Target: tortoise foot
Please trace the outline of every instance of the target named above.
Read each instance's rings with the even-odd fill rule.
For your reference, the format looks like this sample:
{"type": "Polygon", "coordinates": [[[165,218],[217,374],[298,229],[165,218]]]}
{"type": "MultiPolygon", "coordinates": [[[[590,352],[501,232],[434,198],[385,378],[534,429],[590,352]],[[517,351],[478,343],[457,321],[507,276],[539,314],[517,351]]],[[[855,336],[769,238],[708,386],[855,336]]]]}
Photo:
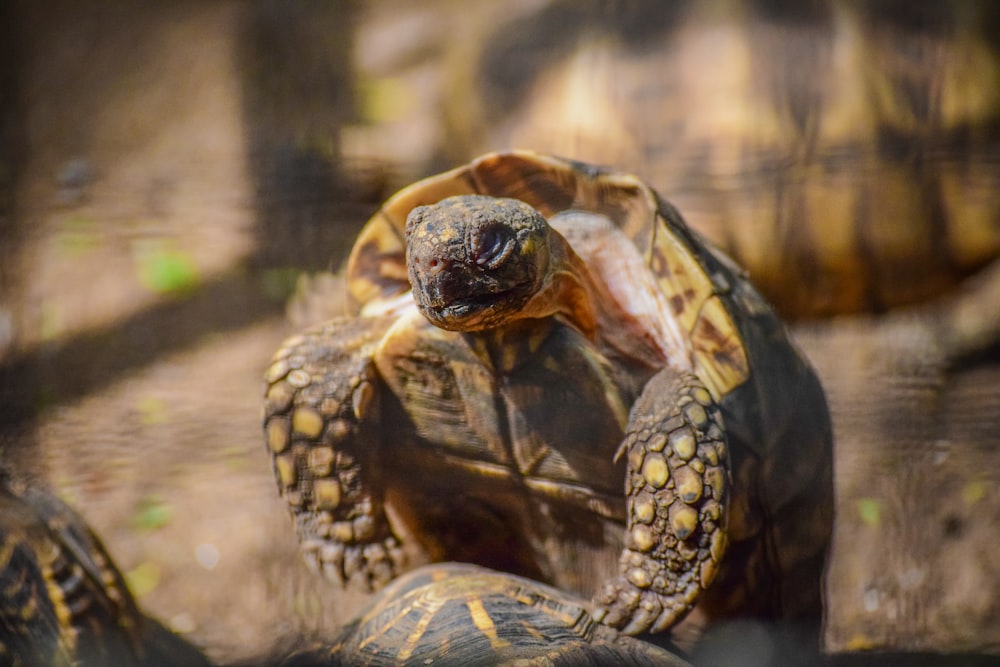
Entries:
{"type": "Polygon", "coordinates": [[[375,373],[370,352],[388,325],[388,319],[366,321],[334,320],[286,342],[276,355],[267,373],[268,386],[265,404],[264,433],[279,491],[291,508],[305,560],[329,580],[358,586],[363,590],[374,590],[404,571],[405,560],[399,539],[394,535],[384,509],[377,464],[373,460],[378,444],[371,425],[376,418],[375,373]]]}
{"type": "Polygon", "coordinates": [[[679,621],[693,607],[697,599],[715,577],[726,546],[726,525],[729,484],[728,459],[720,409],[706,388],[695,376],[666,368],[651,379],[633,408],[628,433],[619,454],[628,456],[626,544],[620,559],[620,573],[594,598],[595,618],[628,634],[663,631],[679,621]]]}
{"type": "Polygon", "coordinates": [[[301,547],[307,565],[328,580],[342,585],[347,584],[359,590],[376,591],[407,570],[407,558],[398,540],[391,535],[378,540],[348,543],[324,540],[312,540],[303,542],[301,547]]]}

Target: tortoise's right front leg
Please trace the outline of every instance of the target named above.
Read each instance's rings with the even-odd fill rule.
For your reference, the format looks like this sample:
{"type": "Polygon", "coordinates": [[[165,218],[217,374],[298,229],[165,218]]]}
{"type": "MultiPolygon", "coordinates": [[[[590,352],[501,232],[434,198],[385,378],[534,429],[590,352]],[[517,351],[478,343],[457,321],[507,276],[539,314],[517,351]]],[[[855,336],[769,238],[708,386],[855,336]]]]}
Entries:
{"type": "Polygon", "coordinates": [[[406,565],[400,542],[393,533],[384,510],[377,455],[378,429],[376,422],[378,380],[371,353],[394,318],[340,318],[287,340],[275,355],[266,373],[267,384],[264,412],[264,434],[280,493],[289,505],[295,521],[302,551],[308,562],[328,579],[341,583],[349,581],[366,590],[375,590],[399,574],[406,565]]]}
{"type": "Polygon", "coordinates": [[[625,547],[620,558],[620,575],[608,582],[595,598],[594,617],[629,634],[664,631],[684,617],[716,576],[726,545],[726,527],[730,484],[729,459],[720,408],[698,377],[667,367],[650,379],[632,409],[627,435],[619,453],[627,457],[628,471],[625,485],[627,498],[625,547]]]}

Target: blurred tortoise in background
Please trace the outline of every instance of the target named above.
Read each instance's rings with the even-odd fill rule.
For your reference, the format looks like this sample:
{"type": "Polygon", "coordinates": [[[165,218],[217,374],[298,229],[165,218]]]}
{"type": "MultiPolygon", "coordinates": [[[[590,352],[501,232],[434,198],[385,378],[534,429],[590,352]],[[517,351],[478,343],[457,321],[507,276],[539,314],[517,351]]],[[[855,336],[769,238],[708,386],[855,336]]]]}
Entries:
{"type": "Polygon", "coordinates": [[[712,619],[738,614],[819,622],[822,571],[832,522],[831,431],[823,393],[813,372],[787,339],[783,327],[735,265],[686,227],[676,210],[635,177],[571,161],[520,152],[485,156],[464,167],[418,182],[393,196],[362,230],[347,264],[347,281],[356,310],[284,342],[267,372],[264,430],[280,492],[289,504],[306,558],[330,579],[378,588],[405,570],[407,561],[464,560],[524,575],[594,598],[594,617],[631,634],[669,629],[694,609],[684,632],[691,639],[712,619]]]}
{"type": "Polygon", "coordinates": [[[0,482],[0,665],[15,667],[110,667],[197,667],[209,664],[199,651],[141,612],[109,553],[82,518],[54,496],[41,489],[1,477],[0,482]]]}
{"type": "Polygon", "coordinates": [[[450,563],[425,566],[400,577],[383,589],[352,623],[347,624],[333,641],[321,647],[299,651],[282,663],[282,667],[306,667],[425,665],[464,667],[537,664],[570,667],[607,665],[682,667],[688,663],[662,648],[620,633],[593,620],[583,599],[535,581],[471,565],[450,563]]]}
{"type": "MultiPolygon", "coordinates": [[[[945,294],[1000,254],[1000,12],[991,0],[944,3],[935,1],[860,3],[847,0],[779,4],[769,0],[715,0],[696,2],[554,0],[513,2],[474,12],[449,12],[437,22],[400,20],[400,26],[429,25],[426,41],[399,40],[400,53],[373,59],[367,76],[405,89],[426,87],[426,57],[445,62],[438,102],[427,111],[443,118],[434,164],[458,164],[487,151],[520,146],[603,164],[627,166],[683,210],[687,222],[737,261],[783,318],[805,318],[856,312],[878,312],[945,294]],[[443,19],[449,40],[436,31],[443,19]],[[379,64],[407,62],[410,69],[379,64]]],[[[382,158],[399,161],[398,152],[382,158]]]]}

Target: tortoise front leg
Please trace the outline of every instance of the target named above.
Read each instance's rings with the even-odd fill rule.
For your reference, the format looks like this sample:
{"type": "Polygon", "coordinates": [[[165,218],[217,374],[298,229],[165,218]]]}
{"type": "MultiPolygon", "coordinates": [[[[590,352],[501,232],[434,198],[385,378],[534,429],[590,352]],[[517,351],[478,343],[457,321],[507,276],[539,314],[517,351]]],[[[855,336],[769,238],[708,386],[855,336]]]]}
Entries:
{"type": "Polygon", "coordinates": [[[404,570],[404,552],[386,517],[375,452],[378,442],[375,414],[378,382],[372,360],[372,351],[393,318],[343,319],[332,321],[305,334],[291,338],[277,352],[266,374],[268,383],[264,413],[264,433],[280,492],[291,508],[305,560],[328,579],[340,583],[349,581],[368,591],[380,587],[404,570]]]}
{"type": "Polygon", "coordinates": [[[627,514],[625,545],[620,560],[620,575],[608,582],[595,598],[595,618],[628,634],[663,631],[678,622],[692,608],[699,595],[713,581],[726,546],[726,524],[729,489],[729,460],[719,407],[697,377],[667,367],[652,378],[631,410],[628,431],[618,455],[626,454],[628,471],[626,478],[627,514]]]}

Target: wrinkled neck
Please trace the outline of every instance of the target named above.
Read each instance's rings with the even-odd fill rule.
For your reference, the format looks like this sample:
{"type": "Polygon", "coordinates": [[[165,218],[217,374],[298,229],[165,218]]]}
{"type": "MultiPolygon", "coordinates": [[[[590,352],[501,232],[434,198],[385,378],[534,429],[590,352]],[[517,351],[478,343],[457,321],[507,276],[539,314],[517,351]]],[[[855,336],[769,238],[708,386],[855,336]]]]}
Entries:
{"type": "Polygon", "coordinates": [[[571,324],[590,340],[594,339],[597,330],[598,320],[595,285],[588,268],[584,262],[572,249],[564,238],[553,230],[551,234],[550,251],[550,269],[546,281],[538,292],[522,310],[521,317],[528,318],[544,318],[558,315],[571,324]]]}
{"type": "Polygon", "coordinates": [[[500,326],[463,333],[464,337],[482,361],[500,372],[510,370],[531,357],[539,348],[555,326],[555,318],[575,328],[591,342],[596,338],[598,321],[595,287],[587,266],[562,236],[553,230],[550,241],[549,270],[546,280],[532,299],[513,317],[500,326]]]}

